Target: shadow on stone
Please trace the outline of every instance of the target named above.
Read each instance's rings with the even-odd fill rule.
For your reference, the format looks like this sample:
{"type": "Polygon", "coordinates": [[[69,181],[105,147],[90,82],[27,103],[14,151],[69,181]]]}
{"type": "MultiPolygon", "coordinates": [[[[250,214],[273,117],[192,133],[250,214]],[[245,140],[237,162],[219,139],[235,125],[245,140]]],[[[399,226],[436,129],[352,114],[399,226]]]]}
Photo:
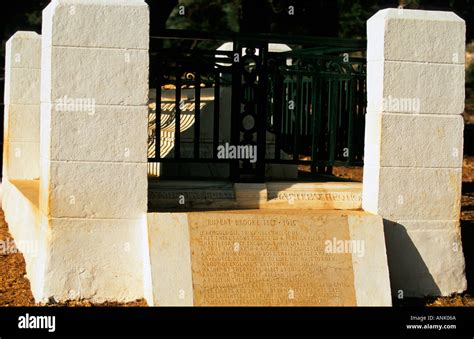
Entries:
{"type": "Polygon", "coordinates": [[[404,303],[403,299],[409,297],[416,297],[440,295],[441,292],[429,271],[421,255],[403,225],[389,220],[384,219],[384,228],[389,270],[391,287],[394,305],[399,305],[404,303]]]}

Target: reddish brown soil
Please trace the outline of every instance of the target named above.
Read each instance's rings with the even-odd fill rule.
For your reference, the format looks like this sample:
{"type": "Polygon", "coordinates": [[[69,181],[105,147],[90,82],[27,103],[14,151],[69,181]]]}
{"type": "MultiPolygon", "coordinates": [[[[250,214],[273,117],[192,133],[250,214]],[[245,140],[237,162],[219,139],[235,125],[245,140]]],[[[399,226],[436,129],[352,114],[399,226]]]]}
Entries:
{"type": "Polygon", "coordinates": [[[463,294],[465,295],[456,295],[449,297],[441,297],[427,303],[426,305],[430,307],[447,307],[464,306],[468,306],[470,307],[474,306],[474,297],[468,294],[463,294]]]}
{"type": "MultiPolygon", "coordinates": [[[[0,306],[34,306],[34,300],[30,288],[30,283],[25,277],[26,272],[24,259],[22,253],[4,253],[3,248],[6,246],[0,246],[1,251],[0,254],[0,306]]],[[[8,231],[7,226],[4,220],[3,211],[0,211],[0,241],[5,243],[14,242],[8,231]]]]}

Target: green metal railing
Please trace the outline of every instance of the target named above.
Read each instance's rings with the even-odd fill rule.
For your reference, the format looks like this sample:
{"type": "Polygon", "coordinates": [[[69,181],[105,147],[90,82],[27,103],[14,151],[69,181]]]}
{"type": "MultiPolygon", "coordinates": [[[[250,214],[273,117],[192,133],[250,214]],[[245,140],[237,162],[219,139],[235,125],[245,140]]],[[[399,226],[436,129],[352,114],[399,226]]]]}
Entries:
{"type": "Polygon", "coordinates": [[[155,148],[149,162],[202,163],[225,163],[230,165],[231,179],[235,181],[265,181],[265,164],[307,164],[313,171],[338,165],[349,166],[362,164],[366,99],[366,64],[364,56],[366,41],[356,40],[268,35],[216,34],[176,31],[167,31],[152,39],[150,85],[157,90],[156,116],[151,121],[150,145],[155,148]],[[230,134],[228,141],[234,145],[256,145],[258,154],[258,162],[253,164],[246,160],[224,159],[217,157],[217,147],[224,141],[219,121],[221,115],[221,92],[224,87],[231,88],[232,99],[225,108],[230,110],[229,126],[230,134]],[[165,123],[162,117],[162,97],[167,88],[174,88],[174,107],[171,118],[174,131],[172,152],[162,156],[160,140],[165,127],[169,130],[170,118],[165,123]],[[181,105],[183,91],[194,91],[192,123],[194,145],[192,155],[181,153],[182,125],[189,123],[189,113],[183,112],[181,105]],[[205,157],[201,151],[201,128],[203,124],[213,124],[213,151],[205,157]],[[202,92],[208,89],[214,93],[214,108],[212,114],[204,117],[200,108],[202,92]],[[219,51],[199,48],[199,42],[214,43],[233,41],[233,51],[219,51]],[[286,52],[269,52],[269,43],[286,43],[293,49],[286,52]],[[193,49],[171,46],[165,47],[164,41],[174,41],[180,44],[187,41],[193,41],[193,49]],[[244,126],[249,117],[254,126],[244,126]]]}
{"type": "MultiPolygon", "coordinates": [[[[362,164],[366,98],[365,77],[365,60],[361,58],[349,58],[344,61],[346,57],[312,56],[293,58],[291,65],[280,66],[272,72],[272,84],[270,98],[283,98],[277,101],[278,108],[274,106],[269,108],[271,120],[280,128],[271,127],[280,137],[278,144],[287,153],[293,155],[293,161],[297,161],[301,158],[306,159],[310,155],[309,163],[316,166],[327,166],[342,165],[349,166],[362,164]]],[[[274,157],[278,158],[278,146],[274,157]]]]}

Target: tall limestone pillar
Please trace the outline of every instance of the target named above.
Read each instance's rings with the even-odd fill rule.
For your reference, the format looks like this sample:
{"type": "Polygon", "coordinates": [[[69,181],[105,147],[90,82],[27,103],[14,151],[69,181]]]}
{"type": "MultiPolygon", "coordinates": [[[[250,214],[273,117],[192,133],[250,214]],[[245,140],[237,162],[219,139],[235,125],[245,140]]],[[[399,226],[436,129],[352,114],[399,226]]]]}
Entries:
{"type": "MultiPolygon", "coordinates": [[[[7,41],[5,51],[5,91],[3,169],[3,175],[1,185],[2,210],[10,232],[15,240],[15,245],[22,253],[26,264],[27,276],[30,280],[32,289],[37,287],[35,276],[42,275],[41,266],[41,232],[33,211],[38,211],[37,200],[31,198],[38,195],[40,132],[40,78],[41,56],[41,36],[34,32],[18,31],[7,41]],[[29,198],[36,201],[30,203],[29,198]]],[[[5,242],[2,247],[5,251],[5,242]]]]}
{"type": "Polygon", "coordinates": [[[4,130],[3,173],[4,181],[9,180],[31,180],[39,178],[39,156],[40,92],[41,36],[34,32],[18,31],[6,42],[5,87],[5,97],[4,130]]]}
{"type": "Polygon", "coordinates": [[[142,0],[53,0],[43,12],[41,83],[40,211],[48,242],[44,262],[43,286],[34,296],[41,300],[87,299],[97,302],[108,300],[128,301],[146,297],[150,287],[146,222],[147,200],[147,112],[149,55],[149,13],[147,4],[142,0]]]}
{"type": "Polygon", "coordinates": [[[368,111],[366,123],[365,160],[363,188],[363,208],[367,211],[380,214],[384,220],[392,293],[397,297],[432,295],[446,295],[466,290],[465,265],[460,236],[460,202],[461,196],[463,144],[464,76],[465,44],[465,22],[454,13],[429,11],[394,9],[386,9],[378,12],[367,22],[368,42],[367,60],[368,64],[368,111]]]}

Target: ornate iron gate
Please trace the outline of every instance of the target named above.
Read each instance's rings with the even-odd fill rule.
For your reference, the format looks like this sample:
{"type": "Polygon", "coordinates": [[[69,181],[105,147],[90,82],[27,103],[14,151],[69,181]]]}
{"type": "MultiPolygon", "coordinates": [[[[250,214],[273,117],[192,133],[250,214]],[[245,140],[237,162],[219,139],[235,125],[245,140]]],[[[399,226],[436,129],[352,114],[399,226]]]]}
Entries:
{"type": "Polygon", "coordinates": [[[160,48],[152,48],[150,86],[157,89],[155,113],[151,115],[150,152],[149,162],[170,163],[222,163],[230,165],[230,178],[234,181],[260,182],[265,180],[265,169],[267,164],[279,164],[310,165],[313,170],[339,165],[362,165],[366,98],[366,66],[364,57],[365,41],[355,40],[267,35],[248,36],[235,34],[214,36],[204,33],[176,31],[166,31],[162,36],[152,38],[152,46],[161,45],[160,48]],[[219,41],[233,42],[231,50],[163,48],[162,42],[167,39],[189,40],[209,43],[219,41]],[[234,146],[247,146],[256,148],[256,162],[246,159],[219,156],[218,150],[224,143],[234,146]],[[229,109],[222,101],[223,88],[231,89],[230,120],[224,122],[222,109],[229,109]],[[209,100],[204,93],[213,93],[213,110],[203,115],[204,100],[209,100]],[[293,49],[279,52],[271,51],[270,43],[288,43],[293,49]],[[163,93],[168,90],[175,94],[173,99],[163,93]],[[206,143],[200,138],[204,135],[206,143]]]}

